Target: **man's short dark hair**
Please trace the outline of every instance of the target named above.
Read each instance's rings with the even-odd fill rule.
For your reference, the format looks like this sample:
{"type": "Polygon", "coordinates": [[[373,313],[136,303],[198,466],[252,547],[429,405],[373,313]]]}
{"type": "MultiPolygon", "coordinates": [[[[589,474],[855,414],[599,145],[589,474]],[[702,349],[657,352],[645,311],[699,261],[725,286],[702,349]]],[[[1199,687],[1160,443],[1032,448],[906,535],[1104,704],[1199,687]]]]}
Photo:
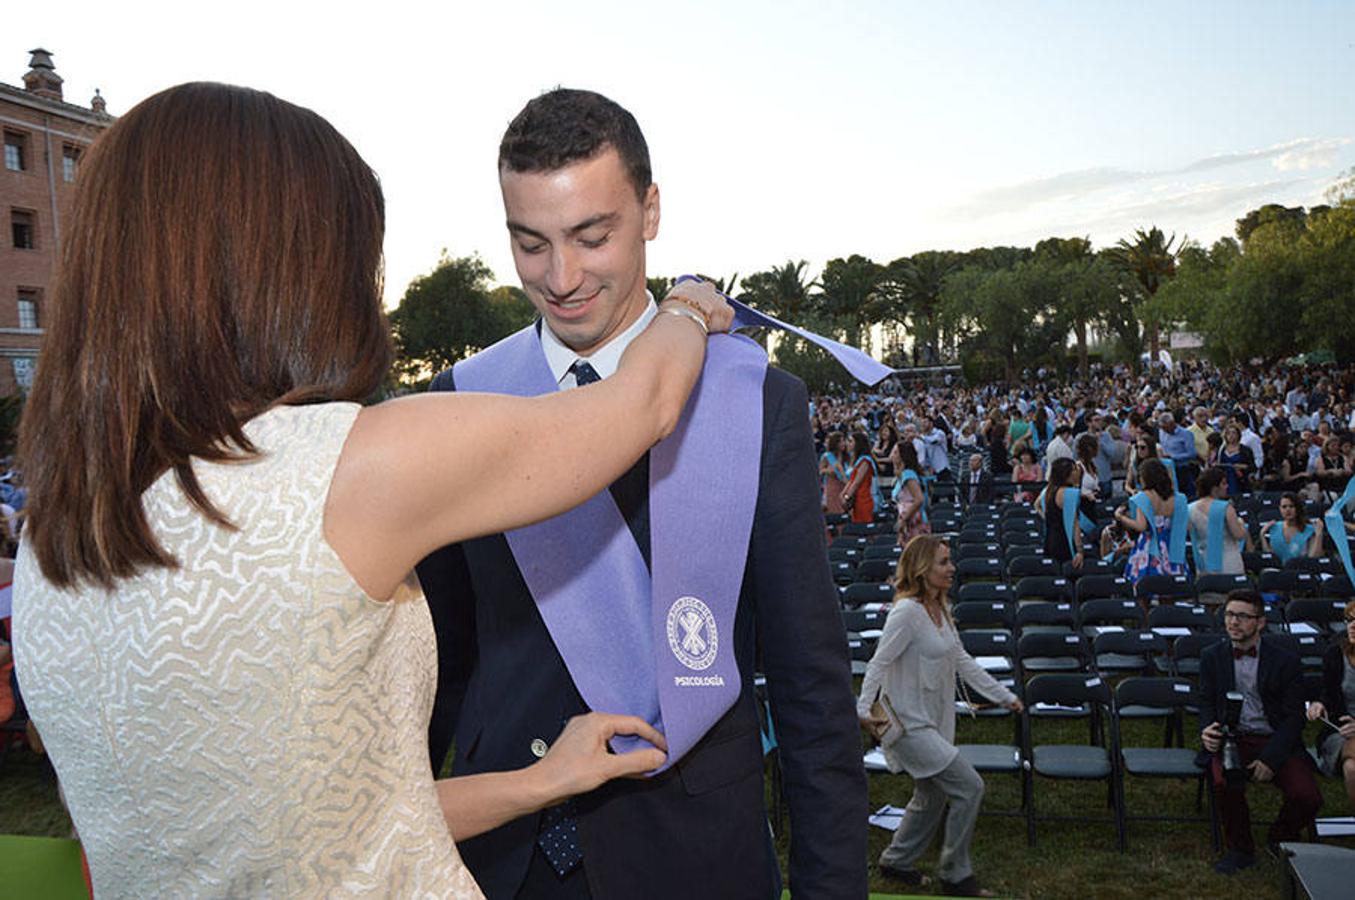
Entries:
{"type": "Polygon", "coordinates": [[[641,201],[653,181],[647,143],[633,115],[615,102],[593,91],[558,88],[530,100],[508,126],[500,145],[498,163],[501,170],[525,173],[552,172],[579,161],[590,159],[610,146],[616,150],[641,201]]]}
{"type": "Polygon", "coordinates": [[[1262,595],[1257,591],[1250,589],[1236,589],[1228,593],[1226,597],[1225,606],[1234,602],[1244,603],[1251,606],[1253,614],[1260,616],[1265,616],[1265,604],[1262,595]]]}

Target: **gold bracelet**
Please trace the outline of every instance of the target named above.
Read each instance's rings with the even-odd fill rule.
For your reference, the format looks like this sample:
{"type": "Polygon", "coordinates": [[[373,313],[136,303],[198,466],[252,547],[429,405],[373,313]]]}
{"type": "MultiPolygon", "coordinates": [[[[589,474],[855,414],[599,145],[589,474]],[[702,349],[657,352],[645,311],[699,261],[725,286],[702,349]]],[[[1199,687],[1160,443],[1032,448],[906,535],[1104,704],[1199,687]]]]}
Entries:
{"type": "Polygon", "coordinates": [[[694,301],[679,294],[671,294],[664,298],[665,302],[670,301],[676,301],[695,311],[701,318],[709,332],[710,319],[708,313],[698,304],[694,301]]]}
{"type": "Polygon", "coordinates": [[[687,319],[695,323],[702,331],[704,336],[708,336],[709,330],[705,321],[696,312],[684,306],[682,307],[664,307],[659,310],[660,313],[665,313],[687,319]]]}

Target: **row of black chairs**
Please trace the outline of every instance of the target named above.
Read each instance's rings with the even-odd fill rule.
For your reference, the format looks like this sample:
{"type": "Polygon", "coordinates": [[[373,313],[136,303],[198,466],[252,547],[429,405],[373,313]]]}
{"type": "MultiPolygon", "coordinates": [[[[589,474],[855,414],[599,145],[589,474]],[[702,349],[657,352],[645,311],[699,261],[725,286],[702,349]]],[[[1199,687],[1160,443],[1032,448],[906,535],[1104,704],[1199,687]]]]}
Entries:
{"type": "MultiPolygon", "coordinates": [[[[1055,820],[1102,821],[1115,826],[1119,850],[1126,850],[1128,821],[1208,821],[1216,848],[1220,842],[1212,792],[1205,789],[1206,770],[1195,766],[1195,751],[1184,746],[1183,716],[1196,708],[1195,688],[1188,680],[1172,677],[1130,677],[1119,682],[1113,692],[1105,679],[1097,675],[1045,672],[1011,688],[1023,698],[1025,710],[1014,719],[1013,741],[1009,744],[979,744],[960,741],[957,746],[962,756],[981,773],[1010,775],[1021,780],[1021,808],[1011,813],[1025,818],[1028,844],[1036,845],[1036,823],[1055,820]],[[1197,784],[1195,816],[1167,816],[1155,811],[1131,814],[1126,805],[1126,778],[1176,779],[1197,784]],[[1056,813],[1038,808],[1037,787],[1041,780],[1105,781],[1110,815],[1056,813]],[[1045,743],[1038,740],[1042,722],[1082,719],[1089,723],[1086,743],[1045,743]],[[1161,720],[1164,734],[1163,746],[1130,745],[1124,741],[1122,723],[1131,720],[1161,720]],[[1201,816],[1202,798],[1208,796],[1208,813],[1201,816]]],[[[976,715],[1012,715],[1005,709],[989,708],[976,715]]]]}

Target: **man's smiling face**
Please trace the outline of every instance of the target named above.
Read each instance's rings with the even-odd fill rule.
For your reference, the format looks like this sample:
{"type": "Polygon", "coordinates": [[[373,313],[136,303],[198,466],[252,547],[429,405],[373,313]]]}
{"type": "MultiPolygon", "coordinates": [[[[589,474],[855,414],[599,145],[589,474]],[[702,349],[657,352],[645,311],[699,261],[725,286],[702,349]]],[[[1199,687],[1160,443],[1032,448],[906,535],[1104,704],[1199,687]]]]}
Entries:
{"type": "Polygon", "coordinates": [[[593,156],[549,172],[500,171],[500,180],[516,269],[526,294],[559,339],[579,354],[586,357],[631,325],[646,307],[645,243],[656,236],[659,222],[658,186],[651,184],[640,198],[615,148],[605,146],[593,156]]]}

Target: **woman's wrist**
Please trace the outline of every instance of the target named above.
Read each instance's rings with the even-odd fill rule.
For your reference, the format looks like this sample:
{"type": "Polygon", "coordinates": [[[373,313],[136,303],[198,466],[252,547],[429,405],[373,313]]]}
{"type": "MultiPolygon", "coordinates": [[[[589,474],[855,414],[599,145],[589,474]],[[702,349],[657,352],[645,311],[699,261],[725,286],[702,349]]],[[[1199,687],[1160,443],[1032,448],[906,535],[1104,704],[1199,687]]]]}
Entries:
{"type": "Polygon", "coordinates": [[[659,308],[659,312],[690,320],[701,329],[703,337],[709,335],[709,324],[707,319],[701,314],[699,310],[682,302],[675,297],[668,300],[659,308]]]}

